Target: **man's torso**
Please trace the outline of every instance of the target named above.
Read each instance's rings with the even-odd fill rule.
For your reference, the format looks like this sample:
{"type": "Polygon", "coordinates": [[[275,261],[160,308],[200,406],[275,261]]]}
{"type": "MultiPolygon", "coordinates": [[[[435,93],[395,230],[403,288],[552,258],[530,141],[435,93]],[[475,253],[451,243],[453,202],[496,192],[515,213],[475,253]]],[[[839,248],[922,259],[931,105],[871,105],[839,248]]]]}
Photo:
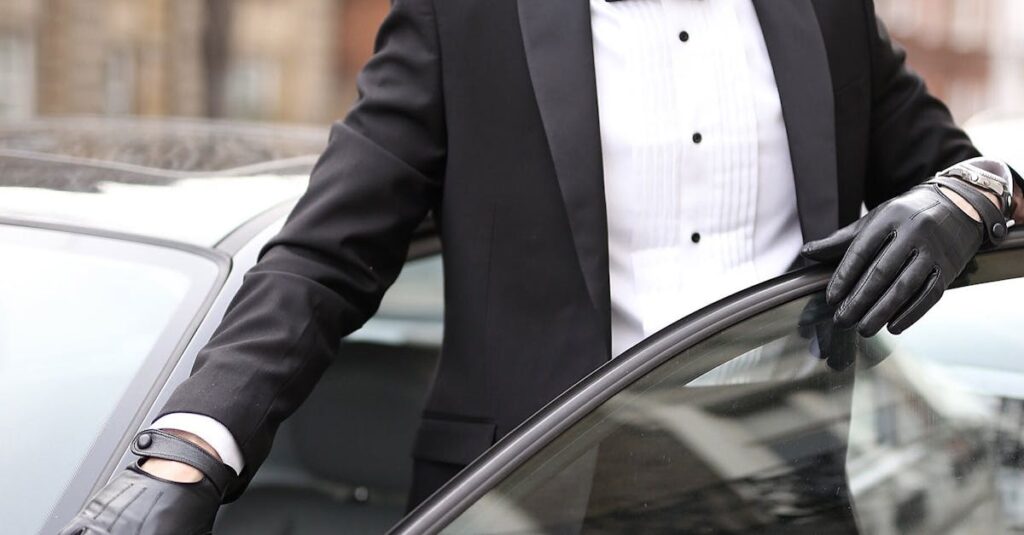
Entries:
{"type": "Polygon", "coordinates": [[[732,293],[783,273],[797,257],[802,242],[788,141],[776,80],[755,9],[750,0],[626,0],[622,1],[590,0],[608,225],[613,356],[619,354],[679,318],[732,293]]]}
{"type": "MultiPolygon", "coordinates": [[[[437,437],[458,435],[466,443],[483,443],[505,433],[553,397],[612,357],[609,231],[616,228],[608,218],[623,198],[606,192],[607,180],[599,115],[599,88],[589,1],[532,0],[485,2],[474,0],[439,0],[434,4],[440,52],[448,150],[443,191],[437,211],[445,249],[446,331],[444,354],[428,406],[418,454],[447,462],[470,461],[472,456],[436,452],[437,437]]],[[[842,0],[754,0],[775,79],[788,138],[770,140],[775,155],[788,143],[800,225],[807,240],[822,237],[858,215],[863,200],[867,157],[870,73],[869,4],[842,0]]],[[[721,206],[747,209],[730,217],[749,233],[751,219],[758,220],[754,200],[713,192],[721,206]]],[[[767,92],[762,64],[746,74],[756,99],[767,92]]],[[[784,214],[775,225],[788,253],[796,240],[784,214]]],[[[739,179],[726,171],[718,175],[742,190],[761,183],[757,177],[739,179]]],[[[752,257],[748,238],[746,254],[727,259],[740,269],[752,257]]],[[[782,195],[788,173],[775,172],[770,180],[782,195]]],[[[681,188],[692,175],[669,177],[667,184],[681,188]]],[[[772,112],[771,102],[750,106],[772,112]]],[[[749,116],[738,123],[757,128],[749,116]]],[[[682,232],[683,244],[689,243],[692,232],[682,232]]],[[[710,124],[710,137],[723,126],[710,124]]],[[[785,170],[786,162],[770,165],[785,170]]]]}

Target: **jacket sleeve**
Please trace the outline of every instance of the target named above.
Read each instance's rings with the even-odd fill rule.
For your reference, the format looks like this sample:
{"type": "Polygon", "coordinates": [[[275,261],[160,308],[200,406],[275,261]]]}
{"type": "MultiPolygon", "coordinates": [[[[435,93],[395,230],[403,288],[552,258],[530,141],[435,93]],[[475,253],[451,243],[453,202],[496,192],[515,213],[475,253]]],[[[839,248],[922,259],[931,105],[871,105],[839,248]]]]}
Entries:
{"type": "Polygon", "coordinates": [[[884,24],[875,15],[873,1],[865,2],[870,29],[871,59],[871,92],[870,143],[866,203],[869,209],[910,189],[935,173],[954,164],[979,155],[968,137],[955,123],[947,107],[928,92],[923,80],[906,66],[906,52],[892,41],[884,24]]]}
{"type": "Polygon", "coordinates": [[[384,293],[397,276],[405,260],[413,231],[439,199],[446,149],[439,51],[432,0],[396,0],[378,35],[375,54],[359,76],[359,100],[346,118],[332,127],[328,145],[314,169],[307,189],[279,234],[263,249],[258,264],[247,274],[220,327],[198,357],[192,376],[176,390],[160,414],[185,412],[206,415],[224,424],[235,438],[245,458],[245,469],[227,499],[237,498],[267,455],[276,429],[308,396],[345,335],[359,328],[375,312],[384,293]]]}

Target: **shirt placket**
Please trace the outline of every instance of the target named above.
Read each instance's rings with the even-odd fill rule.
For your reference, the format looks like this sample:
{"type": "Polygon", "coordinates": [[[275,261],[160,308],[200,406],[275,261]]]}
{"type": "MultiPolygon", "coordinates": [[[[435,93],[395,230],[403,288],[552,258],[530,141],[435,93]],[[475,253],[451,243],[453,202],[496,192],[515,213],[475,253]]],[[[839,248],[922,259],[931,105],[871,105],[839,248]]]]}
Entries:
{"type": "Polygon", "coordinates": [[[679,204],[681,216],[678,222],[679,247],[690,264],[696,266],[705,264],[708,233],[711,228],[707,201],[710,190],[709,160],[714,148],[707,126],[713,123],[715,100],[710,98],[710,90],[715,86],[714,71],[709,68],[707,54],[715,38],[708,24],[709,1],[705,0],[663,0],[665,18],[669,22],[664,40],[672,50],[670,56],[673,87],[678,110],[678,146],[675,178],[681,182],[679,204]]]}

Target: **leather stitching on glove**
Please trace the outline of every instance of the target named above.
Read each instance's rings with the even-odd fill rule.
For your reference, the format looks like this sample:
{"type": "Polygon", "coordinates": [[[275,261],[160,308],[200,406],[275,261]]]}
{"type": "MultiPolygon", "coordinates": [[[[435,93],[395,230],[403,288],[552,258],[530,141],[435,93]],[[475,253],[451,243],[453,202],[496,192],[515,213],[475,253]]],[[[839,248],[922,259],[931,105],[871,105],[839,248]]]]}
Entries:
{"type": "MultiPolygon", "coordinates": [[[[904,277],[918,259],[920,254],[919,250],[915,247],[910,252],[908,257],[895,276],[895,282],[886,289],[878,300],[868,311],[864,316],[865,320],[873,315],[873,313],[883,313],[880,311],[875,311],[879,304],[886,302],[893,294],[903,290],[913,290],[913,288],[906,288],[911,282],[904,277]]],[[[871,329],[870,335],[874,334],[885,325],[890,318],[882,318],[881,324],[876,328],[871,329]]]]}
{"type": "MultiPolygon", "coordinates": [[[[840,307],[838,313],[840,317],[844,316],[852,304],[856,303],[857,298],[862,294],[864,290],[871,281],[877,270],[880,262],[896,241],[898,237],[898,231],[893,229],[886,237],[879,251],[875,253],[874,259],[866,271],[861,277],[854,289],[843,302],[840,307]]],[[[854,249],[849,250],[854,252],[854,249]]]]}
{"type": "MultiPolygon", "coordinates": [[[[908,218],[908,221],[912,221],[917,218],[921,214],[931,210],[940,204],[941,201],[936,201],[931,204],[917,211],[908,218]]],[[[945,198],[944,194],[942,198],[945,198]]],[[[957,207],[958,211],[960,209],[957,207]]]]}
{"type": "MultiPolygon", "coordinates": [[[[133,503],[146,493],[146,489],[142,489],[142,490],[130,498],[114,518],[110,525],[116,525],[116,524],[123,514],[131,505],[133,503]]],[[[129,485],[129,490],[135,486],[133,485],[129,485]]]]}
{"type": "Polygon", "coordinates": [[[159,491],[155,499],[151,502],[150,506],[145,513],[142,518],[142,522],[140,525],[140,530],[142,524],[143,526],[152,513],[153,510],[157,504],[163,496],[163,491],[159,491]]]}
{"type": "Polygon", "coordinates": [[[935,287],[941,279],[941,267],[935,266],[932,271],[925,288],[914,299],[911,303],[906,306],[892,323],[894,325],[900,325],[913,312],[935,291],[935,287]]]}

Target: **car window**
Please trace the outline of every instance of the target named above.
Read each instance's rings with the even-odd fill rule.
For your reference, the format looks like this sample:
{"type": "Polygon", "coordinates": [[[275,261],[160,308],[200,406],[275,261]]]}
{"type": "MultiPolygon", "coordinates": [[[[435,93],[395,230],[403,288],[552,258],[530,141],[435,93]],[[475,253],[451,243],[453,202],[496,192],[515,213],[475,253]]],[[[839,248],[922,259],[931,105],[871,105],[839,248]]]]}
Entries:
{"type": "Polygon", "coordinates": [[[0,473],[9,489],[0,507],[5,533],[36,533],[115,413],[124,411],[133,415],[149,386],[141,385],[132,405],[125,396],[141,375],[162,369],[218,278],[218,266],[208,258],[158,246],[62,232],[0,225],[0,246],[4,256],[0,266],[0,408],[0,473]]]}
{"type": "Polygon", "coordinates": [[[821,306],[821,294],[801,297],[724,330],[683,351],[613,395],[509,473],[450,522],[442,533],[736,533],[753,531],[819,533],[995,533],[1024,528],[1020,487],[1024,489],[1024,338],[1015,333],[1014,295],[1024,294],[1024,280],[1002,280],[1022,273],[1024,254],[1003,251],[980,259],[929,315],[900,338],[884,334],[868,339],[827,329],[826,314],[807,314],[821,306]],[[852,359],[821,359],[821,337],[838,336],[835,347],[847,350],[852,359]]]}
{"type": "Polygon", "coordinates": [[[270,455],[238,502],[222,509],[213,532],[222,535],[245,535],[264,532],[297,533],[312,535],[341,533],[382,534],[402,518],[411,478],[413,440],[440,351],[444,309],[441,256],[437,254],[409,261],[385,296],[377,314],[358,331],[347,337],[308,399],[278,430],[270,455]]]}
{"type": "Polygon", "coordinates": [[[404,267],[399,277],[385,295],[377,312],[362,328],[345,338],[349,342],[363,341],[384,344],[440,347],[443,329],[444,304],[442,262],[439,253],[423,258],[413,260],[404,267]]]}

